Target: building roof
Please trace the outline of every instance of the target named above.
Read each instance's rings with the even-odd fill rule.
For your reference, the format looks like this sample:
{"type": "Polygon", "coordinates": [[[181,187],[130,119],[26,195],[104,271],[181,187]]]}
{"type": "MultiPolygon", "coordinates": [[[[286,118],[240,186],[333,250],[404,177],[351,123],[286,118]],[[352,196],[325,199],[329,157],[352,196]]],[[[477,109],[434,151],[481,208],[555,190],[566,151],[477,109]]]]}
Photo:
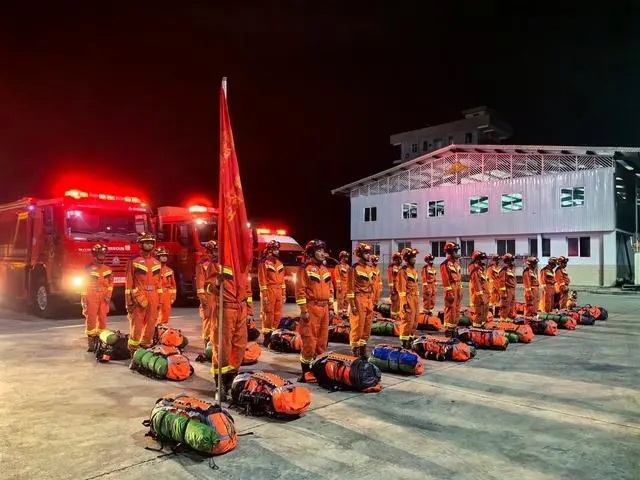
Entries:
{"type": "Polygon", "coordinates": [[[438,186],[506,179],[612,167],[618,162],[630,170],[640,171],[640,147],[547,146],[541,145],[458,145],[454,144],[405,162],[383,171],[332,190],[332,194],[349,196],[372,195],[427,188],[438,186]]]}

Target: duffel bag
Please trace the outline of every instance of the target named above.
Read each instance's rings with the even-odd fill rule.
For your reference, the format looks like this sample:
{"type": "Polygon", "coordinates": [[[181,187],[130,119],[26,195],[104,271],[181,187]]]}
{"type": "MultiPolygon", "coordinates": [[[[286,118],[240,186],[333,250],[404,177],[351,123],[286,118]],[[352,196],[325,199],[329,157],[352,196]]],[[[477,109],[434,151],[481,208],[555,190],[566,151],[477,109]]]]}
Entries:
{"type": "Polygon", "coordinates": [[[237,375],[232,384],[231,391],[232,403],[245,409],[247,414],[256,415],[278,415],[297,416],[302,414],[309,408],[311,401],[311,395],[308,389],[302,386],[298,386],[273,373],[259,372],[244,372],[237,375]]]}
{"type": "Polygon", "coordinates": [[[421,360],[417,354],[409,350],[389,345],[379,344],[374,347],[369,358],[369,362],[377,366],[383,372],[414,375],[422,375],[424,371],[424,367],[421,360]]]}
{"type": "Polygon", "coordinates": [[[595,325],[596,319],[591,315],[591,310],[583,307],[574,312],[578,314],[577,320],[578,325],[595,325]]]}
{"type": "Polygon", "coordinates": [[[457,339],[447,339],[439,337],[429,336],[420,336],[413,341],[412,348],[418,355],[428,360],[464,362],[475,356],[475,348],[457,339]]]}
{"type": "Polygon", "coordinates": [[[454,337],[466,343],[472,343],[476,348],[483,349],[490,349],[505,350],[509,344],[509,339],[505,336],[505,332],[497,329],[469,327],[459,327],[454,330],[454,337]]]}
{"type": "Polygon", "coordinates": [[[193,374],[194,370],[186,356],[182,355],[179,349],[173,346],[158,345],[148,349],[140,347],[134,352],[132,360],[132,369],[152,378],[179,381],[185,380],[193,374]]]}
{"type": "Polygon", "coordinates": [[[167,324],[157,324],[155,328],[153,343],[155,345],[163,345],[176,347],[182,350],[188,345],[188,339],[182,334],[181,330],[173,328],[167,324]]]}
{"type": "Polygon", "coordinates": [[[349,343],[350,329],[350,325],[348,321],[341,320],[340,323],[336,322],[330,325],[328,329],[328,342],[348,344],[349,343]]]}
{"type": "Polygon", "coordinates": [[[418,315],[418,322],[417,329],[421,331],[438,331],[442,329],[443,325],[442,321],[436,316],[429,315],[425,312],[418,315]]]}
{"type": "Polygon", "coordinates": [[[458,326],[471,326],[472,324],[472,318],[473,314],[469,312],[464,312],[466,313],[461,314],[458,322],[458,326]],[[469,313],[469,315],[466,314],[469,313]]]}
{"type": "Polygon", "coordinates": [[[131,358],[131,352],[128,347],[128,343],[129,335],[121,333],[119,330],[115,331],[109,330],[103,330],[100,334],[97,340],[97,346],[95,352],[96,361],[103,363],[113,360],[127,360],[131,358]]]}
{"type": "Polygon", "coordinates": [[[371,329],[371,335],[386,336],[399,336],[399,325],[391,319],[377,318],[372,322],[371,329]]]}
{"type": "Polygon", "coordinates": [[[516,302],[515,305],[515,310],[516,314],[521,315],[523,315],[525,312],[526,304],[521,302],[516,302]]]}
{"type": "Polygon", "coordinates": [[[381,314],[383,318],[390,318],[391,316],[391,305],[387,303],[379,303],[374,307],[374,311],[379,313],[381,314]]]}
{"type": "Polygon", "coordinates": [[[253,316],[247,316],[246,322],[247,326],[247,339],[249,342],[253,342],[257,340],[260,336],[261,332],[257,327],[256,321],[254,320],[253,316]]]}
{"type": "MultiPolygon", "coordinates": [[[[261,354],[262,350],[259,345],[255,342],[248,342],[245,348],[245,353],[243,358],[242,365],[252,365],[258,362],[259,358],[261,354]]],[[[195,361],[202,363],[211,362],[213,353],[213,346],[211,342],[207,342],[203,353],[201,353],[196,357],[195,361]]]]}
{"type": "Polygon", "coordinates": [[[229,412],[219,406],[190,396],[185,393],[167,395],[158,400],[151,412],[150,418],[142,423],[150,429],[146,436],[152,437],[162,445],[168,443],[185,445],[200,453],[208,455],[221,455],[234,449],[237,445],[238,434],[236,430],[233,418],[229,412]]]}
{"type": "Polygon", "coordinates": [[[558,336],[558,327],[556,322],[552,320],[542,320],[538,318],[523,317],[516,319],[516,323],[520,322],[521,324],[525,324],[530,326],[535,335],[558,336]]]}
{"type": "Polygon", "coordinates": [[[353,390],[367,393],[372,392],[378,392],[382,389],[381,380],[381,371],[377,366],[369,362],[358,357],[330,352],[328,352],[317,357],[313,362],[311,366],[311,370],[319,385],[325,388],[336,390],[353,390]]]}
{"type": "Polygon", "coordinates": [[[272,332],[270,339],[269,348],[272,350],[284,353],[300,353],[302,346],[301,335],[293,331],[281,329],[277,329],[272,332]]]}
{"type": "Polygon", "coordinates": [[[514,334],[513,338],[514,342],[526,343],[530,343],[535,337],[534,333],[530,326],[527,325],[518,317],[515,322],[503,322],[495,321],[487,322],[483,328],[500,330],[510,334],[514,334]]]}
{"type": "Polygon", "coordinates": [[[297,332],[299,323],[299,317],[284,317],[280,319],[277,329],[279,329],[292,331],[297,332]]]}
{"type": "Polygon", "coordinates": [[[537,316],[538,319],[545,320],[552,320],[557,323],[559,329],[575,330],[577,325],[576,316],[568,316],[566,311],[559,314],[556,314],[540,312],[537,316]]]}

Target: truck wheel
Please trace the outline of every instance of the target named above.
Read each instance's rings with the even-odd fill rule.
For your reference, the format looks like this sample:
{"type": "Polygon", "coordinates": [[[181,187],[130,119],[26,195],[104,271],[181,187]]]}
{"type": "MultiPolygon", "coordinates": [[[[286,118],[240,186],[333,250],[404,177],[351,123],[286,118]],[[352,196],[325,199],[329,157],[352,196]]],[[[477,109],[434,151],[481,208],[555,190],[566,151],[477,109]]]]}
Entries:
{"type": "Polygon", "coordinates": [[[39,316],[45,318],[53,318],[56,310],[55,302],[55,298],[51,296],[45,281],[41,279],[36,281],[33,291],[32,306],[33,304],[34,313],[39,316]]]}

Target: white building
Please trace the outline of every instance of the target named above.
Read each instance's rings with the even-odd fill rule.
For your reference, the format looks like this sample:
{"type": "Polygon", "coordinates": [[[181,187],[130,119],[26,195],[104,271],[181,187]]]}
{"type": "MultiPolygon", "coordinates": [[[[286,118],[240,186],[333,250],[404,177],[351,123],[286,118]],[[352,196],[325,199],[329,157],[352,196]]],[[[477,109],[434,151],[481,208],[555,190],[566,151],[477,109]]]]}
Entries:
{"type": "Polygon", "coordinates": [[[445,254],[441,251],[446,240],[457,241],[461,246],[461,256],[468,257],[475,248],[491,254],[509,252],[518,256],[537,255],[543,265],[550,256],[568,255],[570,274],[575,285],[610,286],[619,278],[633,279],[633,258],[632,239],[637,233],[638,178],[640,174],[640,148],[547,146],[451,145],[336,189],[331,193],[349,196],[351,204],[351,240],[370,242],[381,256],[381,262],[387,264],[392,252],[411,246],[420,250],[419,264],[426,252],[432,252],[439,263],[445,254]]]}
{"type": "Polygon", "coordinates": [[[399,158],[395,160],[394,164],[402,163],[452,144],[498,144],[512,136],[512,128],[492,109],[483,106],[469,109],[462,111],[463,118],[454,121],[426,127],[410,131],[390,135],[390,143],[399,150],[399,158]]]}

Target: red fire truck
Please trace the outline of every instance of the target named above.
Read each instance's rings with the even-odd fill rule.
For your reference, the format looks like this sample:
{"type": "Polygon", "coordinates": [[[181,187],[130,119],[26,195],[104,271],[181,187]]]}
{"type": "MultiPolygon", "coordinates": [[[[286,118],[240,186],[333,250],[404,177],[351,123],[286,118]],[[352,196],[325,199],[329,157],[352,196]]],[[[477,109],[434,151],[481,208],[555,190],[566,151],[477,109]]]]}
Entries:
{"type": "Polygon", "coordinates": [[[39,316],[51,318],[64,305],[79,304],[84,279],[83,268],[92,261],[91,248],[97,242],[106,244],[108,248],[106,263],[113,271],[114,285],[113,305],[124,307],[125,266],[128,259],[137,249],[136,242],[138,232],[148,231],[152,228],[149,208],[137,197],[85,192],[81,190],[67,190],[62,197],[47,200],[26,197],[11,203],[0,205],[0,300],[12,299],[27,302],[39,316]]]}
{"type": "Polygon", "coordinates": [[[175,273],[178,295],[178,301],[182,303],[196,298],[195,277],[195,267],[204,252],[202,244],[211,240],[217,240],[217,221],[218,209],[201,205],[193,205],[188,207],[166,206],[157,208],[156,223],[156,229],[158,237],[158,245],[166,248],[170,252],[168,263],[175,273]]]}

